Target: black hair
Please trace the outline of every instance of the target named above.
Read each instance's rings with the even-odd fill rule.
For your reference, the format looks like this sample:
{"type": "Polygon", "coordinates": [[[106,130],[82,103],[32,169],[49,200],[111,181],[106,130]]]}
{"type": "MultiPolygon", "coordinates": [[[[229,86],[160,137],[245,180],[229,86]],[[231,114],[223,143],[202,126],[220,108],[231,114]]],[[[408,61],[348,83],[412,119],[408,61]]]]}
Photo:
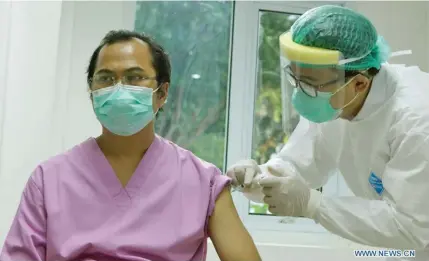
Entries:
{"type": "Polygon", "coordinates": [[[164,83],[170,83],[171,79],[171,64],[170,59],[164,48],[153,39],[149,36],[143,33],[133,31],[125,30],[113,30],[108,32],[102,40],[99,46],[95,50],[92,55],[86,72],[87,74],[87,82],[90,88],[96,65],[100,50],[105,46],[114,44],[119,42],[123,42],[132,40],[133,38],[138,39],[144,42],[149,46],[152,57],[152,61],[154,68],[156,72],[156,79],[159,86],[164,83]]]}
{"type": "Polygon", "coordinates": [[[347,79],[355,76],[359,74],[361,74],[370,78],[371,79],[378,74],[379,71],[380,70],[374,67],[372,67],[367,70],[366,69],[366,73],[362,73],[361,71],[345,71],[345,78],[347,79]]]}

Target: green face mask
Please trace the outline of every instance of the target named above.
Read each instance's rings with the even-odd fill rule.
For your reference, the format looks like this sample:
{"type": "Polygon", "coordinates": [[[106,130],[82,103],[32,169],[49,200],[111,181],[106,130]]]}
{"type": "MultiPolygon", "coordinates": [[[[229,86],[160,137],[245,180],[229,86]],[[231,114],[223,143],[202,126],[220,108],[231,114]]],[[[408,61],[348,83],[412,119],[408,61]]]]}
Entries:
{"type": "Polygon", "coordinates": [[[153,93],[157,91],[150,88],[137,86],[123,85],[117,85],[97,90],[92,92],[93,106],[97,118],[104,127],[114,134],[122,136],[130,136],[139,132],[154,118],[154,114],[152,104],[152,99],[153,93]]]}
{"type": "Polygon", "coordinates": [[[317,97],[311,97],[306,94],[299,88],[295,88],[292,95],[292,104],[299,114],[308,120],[316,123],[320,123],[329,121],[335,119],[340,115],[342,110],[336,109],[333,108],[330,103],[330,100],[333,94],[331,93],[325,93],[319,92],[317,97]]]}
{"type": "Polygon", "coordinates": [[[344,108],[351,104],[359,95],[359,93],[349,102],[340,109],[333,108],[330,101],[332,96],[348,85],[353,79],[353,78],[333,93],[323,92],[317,92],[317,97],[312,97],[306,94],[299,88],[294,88],[292,96],[292,104],[298,113],[305,118],[310,121],[316,123],[321,123],[326,122],[337,119],[342,113],[344,108]]]}

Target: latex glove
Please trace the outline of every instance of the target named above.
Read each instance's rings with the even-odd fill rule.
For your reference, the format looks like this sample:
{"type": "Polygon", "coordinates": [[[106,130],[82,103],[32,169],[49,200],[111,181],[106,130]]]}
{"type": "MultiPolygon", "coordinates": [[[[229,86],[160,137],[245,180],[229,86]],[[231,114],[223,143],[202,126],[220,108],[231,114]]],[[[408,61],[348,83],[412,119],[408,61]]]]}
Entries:
{"type": "Polygon", "coordinates": [[[232,185],[235,191],[241,191],[245,197],[250,200],[257,203],[263,203],[264,194],[262,193],[262,189],[259,184],[259,180],[265,176],[267,172],[266,168],[263,167],[263,165],[259,166],[254,160],[243,160],[238,162],[232,166],[227,170],[226,175],[232,179],[232,185]]]}
{"type": "Polygon", "coordinates": [[[283,216],[302,217],[313,218],[320,205],[321,197],[322,196],[320,192],[310,188],[302,178],[298,175],[288,175],[283,168],[275,168],[272,166],[268,166],[268,170],[271,175],[263,178],[259,181],[264,196],[264,203],[268,204],[270,212],[276,215],[283,216]]]}
{"type": "Polygon", "coordinates": [[[255,160],[248,159],[250,160],[242,160],[233,165],[227,170],[226,175],[232,179],[232,186],[235,188],[249,188],[255,183],[255,177],[262,172],[255,160]]]}

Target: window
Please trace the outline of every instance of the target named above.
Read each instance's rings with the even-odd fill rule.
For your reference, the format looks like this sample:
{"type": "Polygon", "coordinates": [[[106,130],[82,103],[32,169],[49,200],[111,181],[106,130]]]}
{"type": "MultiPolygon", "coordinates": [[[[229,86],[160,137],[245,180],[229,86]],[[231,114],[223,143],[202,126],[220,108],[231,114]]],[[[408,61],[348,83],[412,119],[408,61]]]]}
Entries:
{"type": "Polygon", "coordinates": [[[226,153],[227,103],[229,88],[230,50],[230,38],[232,27],[233,1],[137,1],[136,5],[135,30],[146,33],[151,36],[166,49],[170,56],[172,64],[172,78],[168,100],[163,111],[159,113],[156,125],[156,132],[160,135],[191,151],[201,158],[214,164],[222,170],[226,153]]]}
{"type": "MultiPolygon", "coordinates": [[[[273,155],[279,152],[289,135],[284,132],[282,122],[282,110],[281,75],[281,71],[279,60],[279,36],[284,32],[288,30],[300,15],[287,13],[259,10],[258,46],[256,76],[256,97],[255,102],[252,144],[252,157],[260,164],[267,162],[273,155]]],[[[250,202],[249,207],[249,213],[254,214],[270,214],[267,205],[250,202]]]]}

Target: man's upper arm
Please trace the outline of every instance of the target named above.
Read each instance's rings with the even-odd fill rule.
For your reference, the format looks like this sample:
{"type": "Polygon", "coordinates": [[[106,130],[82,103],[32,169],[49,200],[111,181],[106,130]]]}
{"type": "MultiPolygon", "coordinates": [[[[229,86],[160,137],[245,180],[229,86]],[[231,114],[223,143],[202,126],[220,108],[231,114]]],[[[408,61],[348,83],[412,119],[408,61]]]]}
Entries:
{"type": "MultiPolygon", "coordinates": [[[[23,260],[42,261],[46,259],[46,215],[44,205],[43,195],[40,188],[36,184],[32,176],[27,183],[22,196],[18,210],[4,244],[0,258],[1,261],[10,261],[23,260]]],[[[39,168],[36,172],[41,171],[39,168]]],[[[42,173],[35,173],[36,175],[42,173]]]]}
{"type": "Polygon", "coordinates": [[[214,210],[209,220],[209,235],[219,256],[221,261],[235,261],[240,260],[253,261],[257,261],[261,260],[255,245],[251,237],[241,221],[234,205],[230,191],[229,186],[226,186],[219,195],[216,201],[214,210]]]}

